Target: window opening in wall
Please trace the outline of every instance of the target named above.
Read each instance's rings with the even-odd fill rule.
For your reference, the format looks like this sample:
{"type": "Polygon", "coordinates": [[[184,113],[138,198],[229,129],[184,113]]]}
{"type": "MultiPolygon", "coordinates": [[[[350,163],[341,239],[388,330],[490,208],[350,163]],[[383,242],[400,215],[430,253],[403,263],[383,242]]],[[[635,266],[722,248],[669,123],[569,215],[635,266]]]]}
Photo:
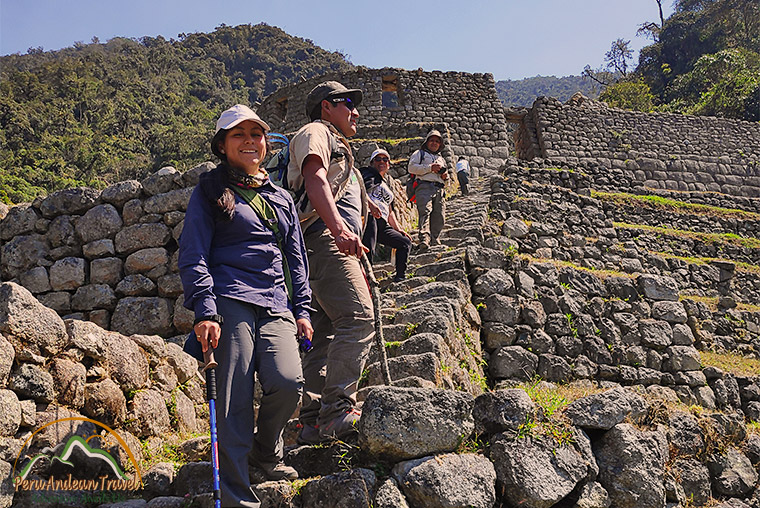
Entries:
{"type": "Polygon", "coordinates": [[[387,75],[382,77],[382,105],[384,109],[391,109],[400,108],[403,106],[400,100],[398,92],[399,88],[398,79],[398,75],[387,75]]]}
{"type": "Polygon", "coordinates": [[[277,108],[276,109],[276,113],[282,122],[284,122],[287,114],[288,100],[287,98],[281,98],[276,103],[277,108]]]}

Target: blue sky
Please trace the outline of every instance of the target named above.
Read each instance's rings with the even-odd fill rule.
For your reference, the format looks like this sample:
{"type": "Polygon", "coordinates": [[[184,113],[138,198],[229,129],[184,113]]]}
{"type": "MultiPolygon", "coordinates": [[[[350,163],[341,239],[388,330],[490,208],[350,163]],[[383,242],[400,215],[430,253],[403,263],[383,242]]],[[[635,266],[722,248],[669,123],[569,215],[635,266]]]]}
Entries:
{"type": "MultiPolygon", "coordinates": [[[[599,67],[612,41],[618,38],[630,39],[635,52],[651,42],[635,35],[638,25],[646,21],[659,21],[656,0],[501,0],[485,1],[481,0],[422,2],[396,0],[366,1],[247,0],[234,2],[198,0],[0,0],[0,54],[25,53],[28,48],[41,46],[46,50],[61,49],[77,41],[90,42],[95,35],[103,42],[115,36],[134,37],[161,35],[169,39],[181,33],[209,32],[222,23],[229,25],[264,22],[281,28],[290,34],[309,39],[324,49],[346,53],[354,64],[372,67],[396,67],[415,69],[474,72],[491,72],[496,79],[518,79],[538,75],[562,75],[579,74],[585,65],[599,67]]],[[[671,3],[665,2],[665,17],[672,13],[671,3]]]]}

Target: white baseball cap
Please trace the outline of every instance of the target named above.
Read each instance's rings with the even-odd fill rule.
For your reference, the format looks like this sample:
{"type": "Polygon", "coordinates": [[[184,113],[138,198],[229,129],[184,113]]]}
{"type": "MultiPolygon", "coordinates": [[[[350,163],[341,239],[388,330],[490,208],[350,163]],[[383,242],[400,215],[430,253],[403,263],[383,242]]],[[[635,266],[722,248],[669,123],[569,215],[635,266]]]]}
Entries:
{"type": "Polygon", "coordinates": [[[243,121],[250,120],[258,124],[265,131],[271,131],[270,127],[252,110],[247,106],[240,104],[236,104],[236,105],[224,111],[216,122],[216,128],[215,133],[218,133],[222,129],[231,129],[243,121]]]}
{"type": "Polygon", "coordinates": [[[370,163],[374,160],[377,155],[383,154],[389,158],[390,160],[390,156],[389,154],[385,149],[379,148],[374,151],[371,155],[370,159],[370,163]]]}

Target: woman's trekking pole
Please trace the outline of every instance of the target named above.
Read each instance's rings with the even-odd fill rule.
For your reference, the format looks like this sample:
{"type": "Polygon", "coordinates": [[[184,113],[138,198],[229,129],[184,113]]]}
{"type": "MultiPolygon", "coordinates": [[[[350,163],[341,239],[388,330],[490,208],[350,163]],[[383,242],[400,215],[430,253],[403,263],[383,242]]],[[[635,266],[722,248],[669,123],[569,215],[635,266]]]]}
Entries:
{"type": "Polygon", "coordinates": [[[392,384],[385,347],[385,342],[383,337],[382,322],[382,317],[380,307],[380,289],[373,272],[372,267],[366,254],[362,254],[360,261],[366,274],[374,308],[375,319],[374,320],[376,345],[379,351],[381,372],[383,377],[384,383],[389,386],[392,384]]]}
{"type": "Polygon", "coordinates": [[[218,365],[215,360],[212,348],[209,345],[208,350],[203,353],[204,357],[204,366],[202,370],[206,373],[207,396],[209,403],[210,433],[211,437],[212,464],[213,474],[212,482],[213,488],[214,508],[221,508],[221,502],[220,479],[218,450],[217,427],[215,402],[216,398],[216,382],[215,369],[218,365]]]}

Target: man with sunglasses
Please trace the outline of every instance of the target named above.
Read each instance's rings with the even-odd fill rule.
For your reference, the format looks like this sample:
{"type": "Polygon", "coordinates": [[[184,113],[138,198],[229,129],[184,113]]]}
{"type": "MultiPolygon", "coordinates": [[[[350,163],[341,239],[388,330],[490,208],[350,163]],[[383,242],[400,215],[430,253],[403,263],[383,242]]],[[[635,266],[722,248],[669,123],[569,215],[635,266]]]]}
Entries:
{"type": "Polygon", "coordinates": [[[310,269],[309,281],[313,292],[313,349],[303,356],[304,393],[300,419],[302,427],[298,440],[300,444],[314,444],[327,439],[342,439],[356,432],[360,411],[355,407],[358,381],[364,367],[374,333],[373,308],[370,294],[358,259],[369,250],[362,244],[361,237],[368,206],[366,192],[346,138],[356,135],[357,106],[362,102],[362,92],[358,89],[349,89],[336,81],[326,81],[313,88],[306,99],[306,112],[311,121],[296,133],[290,143],[290,160],[288,168],[288,183],[291,189],[298,189],[295,199],[304,235],[310,269]]]}

